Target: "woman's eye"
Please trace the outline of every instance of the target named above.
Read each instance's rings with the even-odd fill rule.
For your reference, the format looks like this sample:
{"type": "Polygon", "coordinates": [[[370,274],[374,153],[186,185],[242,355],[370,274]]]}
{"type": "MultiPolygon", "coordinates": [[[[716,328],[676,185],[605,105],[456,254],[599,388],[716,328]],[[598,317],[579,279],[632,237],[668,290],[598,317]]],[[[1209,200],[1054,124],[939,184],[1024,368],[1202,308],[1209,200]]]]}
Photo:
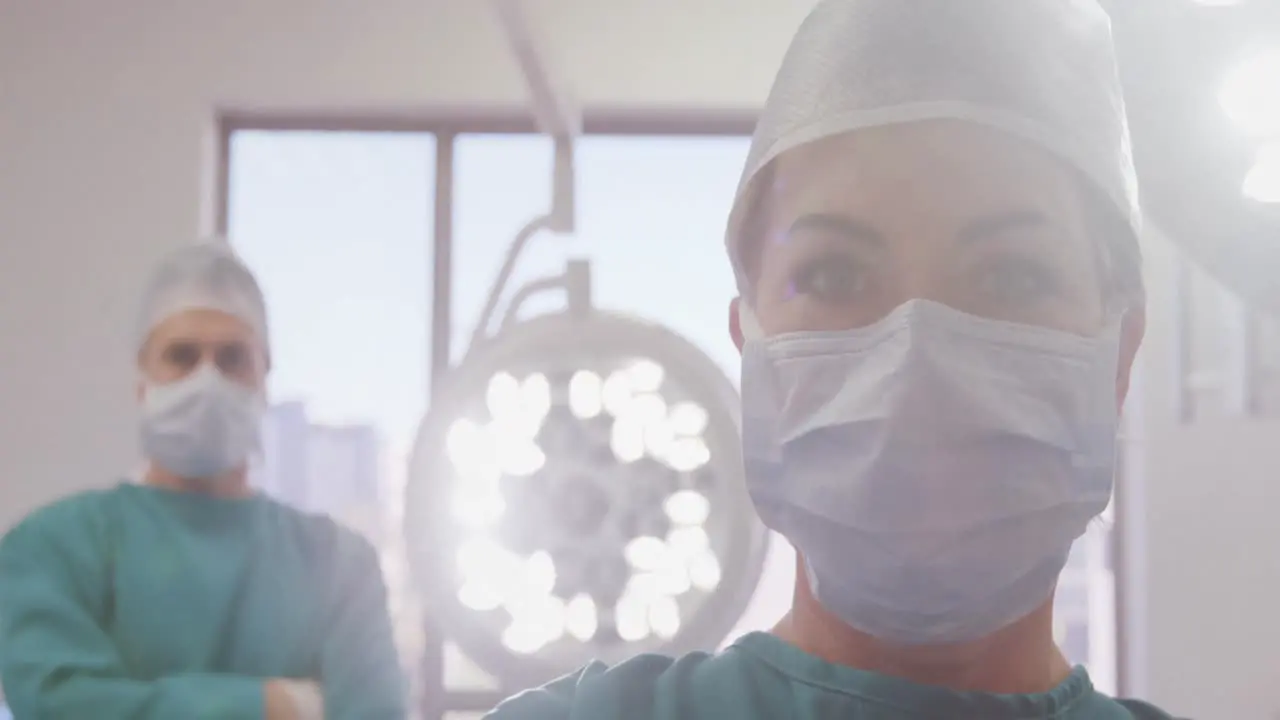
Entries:
{"type": "Polygon", "coordinates": [[[1051,271],[1034,262],[1023,260],[1002,260],[987,265],[980,270],[974,284],[983,297],[1002,304],[1029,303],[1038,301],[1057,292],[1058,288],[1057,279],[1051,271]]]}
{"type": "Polygon", "coordinates": [[[867,280],[867,274],[861,265],[848,257],[831,255],[816,259],[802,266],[793,277],[793,289],[796,294],[808,295],[824,302],[833,303],[846,303],[851,301],[864,291],[867,280]]]}

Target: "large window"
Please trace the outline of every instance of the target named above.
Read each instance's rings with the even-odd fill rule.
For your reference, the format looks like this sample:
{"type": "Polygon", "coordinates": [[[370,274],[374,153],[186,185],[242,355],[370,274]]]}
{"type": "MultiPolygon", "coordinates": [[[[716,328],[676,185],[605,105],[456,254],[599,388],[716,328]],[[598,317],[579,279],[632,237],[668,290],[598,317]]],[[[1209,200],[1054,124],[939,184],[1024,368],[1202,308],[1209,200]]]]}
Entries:
{"type": "Polygon", "coordinates": [[[272,354],[269,390],[273,403],[266,422],[264,464],[255,475],[263,489],[289,503],[330,514],[365,534],[384,550],[384,565],[405,659],[410,663],[422,646],[419,604],[413,594],[396,537],[409,447],[428,400],[428,337],[431,295],[430,238],[433,221],[435,137],[430,134],[269,132],[245,131],[231,136],[227,228],[233,246],[259,277],[268,305],[272,354]]]}
{"type": "MultiPolygon", "coordinates": [[[[451,191],[451,359],[460,360],[504,254],[519,228],[549,207],[552,152],[550,141],[534,134],[328,133],[239,130],[230,139],[228,235],[260,277],[270,305],[274,362],[270,386],[275,403],[261,484],[289,500],[338,515],[374,538],[383,548],[407,661],[412,669],[422,646],[420,607],[405,579],[397,542],[407,451],[429,400],[433,217],[438,182],[451,191]],[[452,155],[452,177],[435,177],[437,142],[452,155]]],[[[589,135],[576,145],[578,223],[573,237],[540,237],[531,246],[507,290],[561,268],[568,257],[592,259],[596,305],[665,324],[704,350],[736,385],[739,359],[727,335],[727,304],[735,289],[723,246],[723,226],[749,142],[744,136],[589,135]]],[[[1100,689],[1114,689],[1115,675],[1114,585],[1107,548],[1109,522],[1102,522],[1079,544],[1059,590],[1059,640],[1075,662],[1088,664],[1100,689]]],[[[786,611],[793,591],[794,557],[786,542],[776,537],[759,590],[734,634],[768,628],[786,611]]],[[[491,689],[493,683],[451,648],[445,650],[447,684],[464,689],[491,689]]]]}

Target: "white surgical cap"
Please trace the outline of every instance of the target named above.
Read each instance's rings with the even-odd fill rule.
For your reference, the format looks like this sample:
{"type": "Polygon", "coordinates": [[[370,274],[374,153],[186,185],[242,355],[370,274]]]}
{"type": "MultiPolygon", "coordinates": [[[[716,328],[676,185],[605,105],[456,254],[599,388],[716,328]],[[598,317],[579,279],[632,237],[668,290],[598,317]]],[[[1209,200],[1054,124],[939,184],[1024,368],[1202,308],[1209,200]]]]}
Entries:
{"type": "Polygon", "coordinates": [[[1132,231],[1126,253],[1135,254],[1141,223],[1136,177],[1108,16],[1095,0],[820,0],[793,38],[759,120],[729,221],[726,242],[741,292],[750,290],[739,247],[756,177],[772,160],[791,148],[854,130],[933,119],[963,119],[1007,132],[1041,146],[1074,166],[1114,203],[1132,231]]]}
{"type": "Polygon", "coordinates": [[[164,258],[152,273],[142,298],[137,327],[137,345],[140,349],[157,325],[168,318],[187,310],[204,309],[221,311],[237,318],[254,330],[266,347],[268,342],[267,323],[264,298],[258,284],[249,270],[235,255],[226,242],[217,239],[179,249],[164,258]]]}

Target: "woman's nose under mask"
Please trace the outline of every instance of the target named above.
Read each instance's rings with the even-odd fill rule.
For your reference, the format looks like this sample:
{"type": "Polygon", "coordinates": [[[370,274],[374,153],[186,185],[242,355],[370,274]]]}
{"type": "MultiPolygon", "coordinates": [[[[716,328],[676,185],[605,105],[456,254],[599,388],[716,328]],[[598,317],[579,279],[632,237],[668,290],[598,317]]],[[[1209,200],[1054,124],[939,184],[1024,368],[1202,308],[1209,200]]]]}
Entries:
{"type": "Polygon", "coordinates": [[[742,379],[745,464],[749,491],[764,522],[787,537],[803,555],[813,594],[824,606],[854,628],[885,640],[905,644],[945,644],[978,639],[1025,616],[1050,597],[1071,545],[1110,501],[1118,415],[1115,390],[1120,338],[1119,317],[1094,338],[971,316],[932,301],[912,300],[871,326],[841,332],[800,332],[765,338],[747,307],[739,314],[744,336],[742,379]]]}

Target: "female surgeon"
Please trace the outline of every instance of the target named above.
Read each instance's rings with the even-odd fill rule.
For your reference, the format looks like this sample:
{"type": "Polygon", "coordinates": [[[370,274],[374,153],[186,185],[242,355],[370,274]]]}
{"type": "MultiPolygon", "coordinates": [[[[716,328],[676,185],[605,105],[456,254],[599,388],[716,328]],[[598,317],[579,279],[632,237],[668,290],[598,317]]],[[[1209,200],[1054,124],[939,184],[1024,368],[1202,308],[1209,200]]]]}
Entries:
{"type": "Polygon", "coordinates": [[[0,681],[17,720],[397,720],[407,717],[405,690],[392,635],[379,562],[370,544],[326,518],[298,512],[255,493],[246,482],[247,465],[257,448],[270,357],[264,299],[252,275],[220,242],[183,248],[162,262],[144,295],[137,337],[141,444],[148,462],[142,481],[79,494],[36,511],[8,533],[0,547],[0,681]]]}
{"type": "Polygon", "coordinates": [[[821,0],[795,36],[759,121],[726,236],[741,295],[731,306],[730,331],[741,352],[746,485],[762,520],[796,546],[798,569],[791,611],[770,632],[747,635],[723,652],[670,659],[645,655],[609,669],[598,665],[498,706],[492,720],[1033,720],[1154,720],[1168,716],[1142,702],[1113,700],[1094,690],[1084,668],[1071,668],[1052,639],[1053,594],[1071,545],[1110,502],[1118,416],[1144,326],[1136,184],[1107,18],[1093,0],[821,0]]]}

